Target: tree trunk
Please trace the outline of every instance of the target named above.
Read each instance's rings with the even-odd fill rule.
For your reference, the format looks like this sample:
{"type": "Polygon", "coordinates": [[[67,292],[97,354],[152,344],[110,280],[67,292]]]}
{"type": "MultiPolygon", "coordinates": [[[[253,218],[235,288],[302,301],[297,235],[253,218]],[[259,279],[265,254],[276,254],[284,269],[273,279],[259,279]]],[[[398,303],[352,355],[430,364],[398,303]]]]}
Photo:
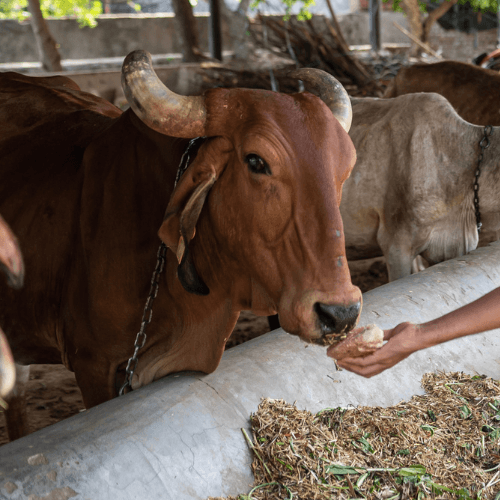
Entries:
{"type": "Polygon", "coordinates": [[[181,39],[183,47],[183,58],[184,62],[197,62],[204,59],[199,47],[198,32],[196,22],[191,5],[189,0],[173,0],[172,3],[177,23],[177,30],[181,39]]]}
{"type": "MultiPolygon", "coordinates": [[[[417,38],[421,41],[423,33],[422,13],[421,13],[418,0],[401,0],[401,6],[407,18],[410,32],[417,38]]],[[[419,56],[421,53],[421,48],[413,42],[410,51],[410,56],[415,57],[419,56]]]]}
{"type": "Polygon", "coordinates": [[[234,53],[234,57],[237,59],[243,60],[247,59],[250,53],[250,36],[248,32],[248,19],[246,14],[251,0],[241,0],[237,10],[233,11],[228,8],[224,0],[220,0],[221,13],[227,27],[229,38],[233,41],[234,53]]]}
{"type": "Polygon", "coordinates": [[[28,0],[28,9],[31,15],[31,24],[34,34],[41,62],[44,70],[52,72],[62,72],[61,58],[55,41],[51,34],[47,24],[42,14],[39,0],[28,0]]]}
{"type": "MultiPolygon", "coordinates": [[[[407,17],[410,31],[414,36],[424,43],[428,44],[428,40],[430,31],[435,22],[457,3],[458,0],[444,0],[439,6],[424,17],[420,9],[418,0],[401,0],[401,6],[407,17]]],[[[412,42],[412,45],[410,55],[415,57],[421,55],[422,49],[416,43],[412,42]]]]}

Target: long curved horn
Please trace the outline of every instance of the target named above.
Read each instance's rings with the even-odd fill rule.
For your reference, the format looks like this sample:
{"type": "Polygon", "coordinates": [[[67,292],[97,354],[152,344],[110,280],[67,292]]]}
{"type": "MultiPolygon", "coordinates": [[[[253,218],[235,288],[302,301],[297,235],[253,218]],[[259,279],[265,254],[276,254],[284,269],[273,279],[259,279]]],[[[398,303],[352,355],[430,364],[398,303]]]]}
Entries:
{"type": "Polygon", "coordinates": [[[165,135],[182,138],[192,138],[204,135],[207,114],[203,96],[184,96],[176,94],[167,88],[160,80],[153,69],[151,55],[147,52],[140,49],[131,53],[125,58],[122,68],[122,86],[129,105],[141,120],[149,127],[165,135]]]}
{"type": "Polygon", "coordinates": [[[352,109],[349,96],[344,88],[336,78],[322,70],[311,68],[301,68],[290,72],[286,75],[292,78],[301,80],[305,83],[310,83],[318,93],[320,97],[330,109],[347,133],[350,128],[352,120],[352,109]]]}

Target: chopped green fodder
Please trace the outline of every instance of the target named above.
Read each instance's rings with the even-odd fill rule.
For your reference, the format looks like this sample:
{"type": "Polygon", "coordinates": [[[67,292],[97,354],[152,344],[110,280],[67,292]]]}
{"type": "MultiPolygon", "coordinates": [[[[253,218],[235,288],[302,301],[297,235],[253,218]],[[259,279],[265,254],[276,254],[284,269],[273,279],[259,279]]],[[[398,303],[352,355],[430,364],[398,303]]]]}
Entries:
{"type": "Polygon", "coordinates": [[[255,482],[251,491],[226,500],[298,499],[303,500],[338,499],[377,499],[392,500],[415,499],[500,500],[500,382],[484,376],[472,376],[462,373],[430,373],[421,378],[426,393],[388,408],[370,407],[325,409],[314,415],[282,400],[263,399],[256,413],[251,416],[252,436],[243,431],[248,444],[254,455],[252,466],[255,482]]]}

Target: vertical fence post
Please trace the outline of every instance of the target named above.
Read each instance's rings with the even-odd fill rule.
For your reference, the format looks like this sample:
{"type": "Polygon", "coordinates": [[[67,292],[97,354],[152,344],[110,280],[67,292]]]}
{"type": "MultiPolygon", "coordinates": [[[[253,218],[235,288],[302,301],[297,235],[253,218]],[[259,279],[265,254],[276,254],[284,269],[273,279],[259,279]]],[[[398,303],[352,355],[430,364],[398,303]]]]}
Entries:
{"type": "Polygon", "coordinates": [[[380,31],[380,0],[370,0],[369,5],[369,12],[370,34],[370,43],[373,51],[377,52],[381,50],[380,31]]]}
{"type": "Polygon", "coordinates": [[[210,11],[209,34],[209,45],[211,57],[218,60],[222,60],[221,26],[220,15],[219,0],[209,0],[210,11]]]}

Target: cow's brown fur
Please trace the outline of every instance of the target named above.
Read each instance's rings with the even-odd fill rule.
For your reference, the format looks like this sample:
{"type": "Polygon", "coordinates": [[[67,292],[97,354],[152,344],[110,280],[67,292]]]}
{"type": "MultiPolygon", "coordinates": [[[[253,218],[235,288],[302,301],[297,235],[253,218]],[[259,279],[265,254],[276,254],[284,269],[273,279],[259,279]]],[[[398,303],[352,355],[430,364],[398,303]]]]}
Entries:
{"type": "Polygon", "coordinates": [[[457,61],[444,61],[430,64],[416,64],[409,67],[402,68],[388,86],[383,97],[391,98],[410,93],[423,92],[434,92],[446,97],[461,117],[471,123],[479,125],[500,125],[500,74],[496,71],[457,61]]]}
{"type": "MultiPolygon", "coordinates": [[[[1,288],[2,306],[0,320],[10,340],[17,363],[63,363],[74,372],[87,408],[116,396],[138,330],[155,263],[160,236],[175,250],[179,236],[179,214],[175,208],[162,226],[178,166],[188,141],[162,135],[146,127],[130,109],[124,113],[99,98],[77,91],[68,79],[40,80],[8,74],[0,77],[0,209],[20,239],[26,263],[26,284],[20,293],[1,288]]],[[[321,99],[306,93],[292,96],[263,91],[216,89],[208,92],[205,99],[209,118],[209,136],[179,183],[172,199],[182,207],[199,184],[212,174],[217,179],[205,202],[190,249],[196,268],[211,291],[206,297],[187,293],[177,278],[177,257],[169,251],[146,342],[133,381],[134,389],[172,372],[187,370],[211,372],[217,367],[240,310],[247,309],[263,316],[279,312],[283,328],[310,341],[322,335],[312,306],[317,302],[350,306],[360,301],[360,292],[351,283],[345,256],[343,229],[339,209],[341,189],[355,162],[355,151],[347,135],[321,99]],[[252,174],[243,160],[248,153],[260,154],[269,163],[273,175],[252,174]]]]}

